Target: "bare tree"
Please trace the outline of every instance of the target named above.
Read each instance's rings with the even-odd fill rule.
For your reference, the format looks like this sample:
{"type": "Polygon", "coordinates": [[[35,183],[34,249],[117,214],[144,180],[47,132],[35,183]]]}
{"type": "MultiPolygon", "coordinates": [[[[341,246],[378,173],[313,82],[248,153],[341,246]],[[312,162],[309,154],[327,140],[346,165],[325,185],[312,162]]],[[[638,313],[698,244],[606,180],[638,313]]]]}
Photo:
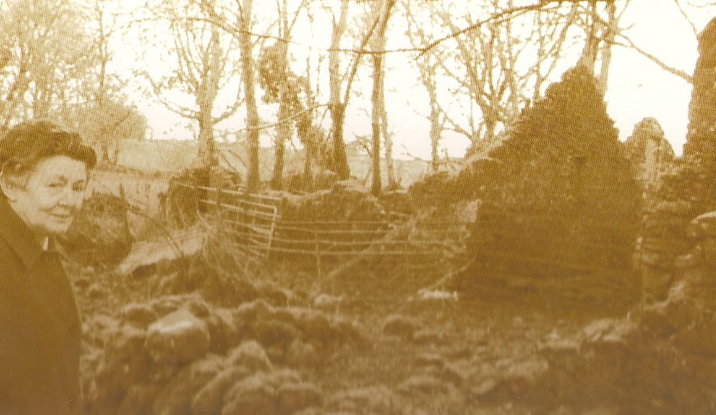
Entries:
{"type": "Polygon", "coordinates": [[[420,58],[427,61],[419,64],[423,69],[423,83],[430,89],[429,76],[424,69],[429,68],[431,56],[439,54],[440,65],[430,70],[440,72],[456,85],[450,90],[454,96],[465,96],[471,108],[466,114],[456,114],[438,102],[437,93],[433,101],[432,129],[437,131],[438,119],[437,113],[443,114],[448,128],[464,135],[476,145],[482,140],[494,140],[520,113],[524,107],[540,97],[548,83],[553,81],[561,63],[574,58],[569,52],[575,43],[582,42],[583,50],[579,61],[593,72],[596,64],[600,58],[599,85],[606,90],[613,41],[620,33],[618,22],[629,1],[578,0],[566,2],[546,1],[525,5],[512,0],[490,0],[471,3],[470,7],[452,2],[428,2],[411,5],[412,30],[409,34],[414,45],[424,44],[420,58]],[[438,37],[446,27],[451,35],[438,37]]]}
{"type": "Polygon", "coordinates": [[[122,29],[120,20],[121,14],[118,1],[98,0],[87,0],[86,7],[94,50],[96,54],[94,70],[88,73],[82,82],[83,88],[83,102],[64,111],[66,122],[75,126],[98,151],[100,162],[116,164],[119,152],[119,144],[122,139],[139,139],[144,137],[147,125],[147,119],[133,107],[125,104],[123,89],[127,86],[112,70],[114,54],[112,43],[122,29]]]}
{"type": "MultiPolygon", "coordinates": [[[[271,182],[271,187],[278,190],[282,188],[285,151],[286,143],[291,139],[293,122],[291,118],[296,114],[301,114],[299,118],[304,122],[306,117],[310,126],[310,111],[306,111],[299,97],[300,92],[307,90],[307,78],[298,76],[290,70],[288,45],[298,17],[307,4],[307,0],[302,0],[289,22],[289,9],[287,0],[278,0],[277,5],[278,15],[278,37],[286,40],[278,40],[272,45],[263,49],[258,63],[259,71],[259,83],[266,93],[264,97],[267,102],[278,102],[279,106],[276,130],[274,167],[271,182]]],[[[297,122],[300,137],[304,142],[306,127],[301,122],[297,122]]],[[[306,152],[306,157],[310,157],[308,150],[309,145],[306,152]]]]}
{"type": "Polygon", "coordinates": [[[206,14],[201,20],[210,24],[235,38],[238,42],[239,50],[239,59],[241,70],[241,83],[243,87],[244,104],[246,113],[246,136],[248,145],[247,152],[247,165],[246,192],[253,192],[259,189],[260,182],[260,170],[259,145],[261,125],[257,107],[255,73],[256,67],[254,55],[254,49],[255,43],[252,37],[269,38],[277,39],[275,36],[261,35],[253,32],[254,24],[253,0],[236,0],[233,5],[229,3],[224,4],[203,0],[190,0],[195,2],[199,1],[202,9],[206,14]]]}
{"type": "Polygon", "coordinates": [[[232,66],[233,60],[230,55],[234,46],[234,38],[222,33],[219,28],[207,21],[206,9],[189,0],[184,1],[160,0],[158,4],[148,4],[154,17],[166,23],[172,46],[171,54],[176,63],[171,73],[167,75],[156,76],[148,71],[143,72],[150,82],[157,98],[170,110],[185,118],[195,121],[198,125],[198,139],[199,143],[197,157],[200,166],[208,168],[216,165],[214,126],[234,114],[242,103],[239,95],[219,114],[214,115],[218,92],[231,83],[239,69],[232,66]],[[179,92],[193,98],[193,105],[187,105],[168,98],[171,92],[179,92]]]}
{"type": "Polygon", "coordinates": [[[29,2],[16,0],[0,2],[0,35],[4,41],[4,50],[1,54],[3,76],[0,80],[0,127],[7,127],[9,123],[29,116],[46,117],[56,114],[58,109],[71,100],[77,100],[81,87],[79,80],[92,69],[96,57],[91,46],[92,39],[86,31],[87,18],[82,9],[65,2],[57,0],[38,0],[29,2]]]}
{"type": "MultiPolygon", "coordinates": [[[[416,62],[420,82],[424,87],[427,93],[429,102],[429,114],[427,115],[430,125],[429,135],[431,147],[431,170],[436,173],[439,169],[440,163],[440,157],[439,153],[441,137],[445,124],[446,118],[444,113],[442,112],[438,97],[438,84],[437,79],[438,73],[438,69],[442,56],[440,49],[436,48],[430,53],[424,56],[416,62]]],[[[426,43],[427,36],[421,25],[413,14],[411,6],[413,3],[406,5],[407,34],[413,47],[426,43]]],[[[427,7],[425,4],[418,7],[427,7]]]]}
{"type": "MultiPolygon", "coordinates": [[[[387,135],[387,117],[385,108],[384,87],[384,56],[380,53],[371,54],[373,73],[373,86],[371,98],[372,104],[371,120],[372,132],[371,146],[372,170],[371,192],[377,196],[381,191],[381,167],[380,162],[381,158],[380,145],[382,136],[386,146],[386,158],[388,165],[388,178],[390,187],[395,185],[395,176],[392,164],[392,146],[387,135]]],[[[386,32],[390,16],[396,0],[382,0],[373,4],[372,14],[377,24],[371,35],[369,45],[372,51],[380,51],[386,48],[386,32]]]]}
{"type": "Polygon", "coordinates": [[[615,42],[616,36],[620,34],[619,20],[629,4],[628,0],[620,3],[610,2],[602,3],[596,0],[590,0],[581,14],[583,18],[582,26],[585,30],[586,36],[582,53],[579,63],[587,68],[590,72],[596,76],[599,89],[604,93],[607,89],[609,69],[611,64],[611,51],[615,42]],[[600,70],[598,75],[595,70],[597,60],[600,60],[600,70]]]}
{"type": "Polygon", "coordinates": [[[249,163],[247,177],[247,191],[252,192],[256,191],[260,185],[259,164],[259,130],[251,127],[259,125],[260,120],[258,114],[255,92],[253,47],[251,39],[253,0],[244,0],[240,6],[240,13],[238,23],[238,35],[239,41],[242,71],[242,79],[245,93],[246,109],[246,121],[247,125],[250,129],[247,135],[249,149],[248,154],[249,163]]]}
{"type": "Polygon", "coordinates": [[[339,11],[332,16],[332,31],[329,55],[329,81],[330,95],[329,108],[331,113],[332,123],[333,169],[342,180],[348,179],[350,175],[350,171],[345,150],[345,145],[343,137],[346,102],[341,100],[341,89],[342,79],[340,71],[340,47],[342,38],[346,30],[349,0],[341,0],[339,11]]]}

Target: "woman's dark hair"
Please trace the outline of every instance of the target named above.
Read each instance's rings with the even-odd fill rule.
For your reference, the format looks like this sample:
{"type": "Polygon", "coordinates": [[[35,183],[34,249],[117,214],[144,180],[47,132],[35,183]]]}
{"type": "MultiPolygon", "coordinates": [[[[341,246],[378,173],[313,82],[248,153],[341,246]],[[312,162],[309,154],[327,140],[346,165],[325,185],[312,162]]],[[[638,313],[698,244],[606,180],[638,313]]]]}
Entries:
{"type": "Polygon", "coordinates": [[[70,131],[52,121],[42,120],[21,122],[6,132],[0,141],[0,171],[8,175],[20,175],[26,173],[32,169],[43,159],[55,156],[66,156],[84,163],[87,169],[92,169],[96,164],[96,154],[92,148],[82,143],[81,137],[78,133],[70,131]]]}

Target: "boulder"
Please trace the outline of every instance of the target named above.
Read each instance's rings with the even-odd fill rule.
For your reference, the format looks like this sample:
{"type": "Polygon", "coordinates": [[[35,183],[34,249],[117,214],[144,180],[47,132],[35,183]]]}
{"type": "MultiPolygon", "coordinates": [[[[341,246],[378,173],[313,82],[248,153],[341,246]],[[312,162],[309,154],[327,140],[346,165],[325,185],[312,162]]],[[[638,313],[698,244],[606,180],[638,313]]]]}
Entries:
{"type": "Polygon", "coordinates": [[[231,387],[225,396],[225,403],[221,415],[254,415],[258,414],[267,415],[278,415],[279,411],[276,388],[269,380],[267,376],[259,375],[255,375],[240,381],[231,387]]]}
{"type": "Polygon", "coordinates": [[[104,355],[97,366],[94,382],[94,392],[90,398],[101,407],[117,408],[120,404],[120,400],[131,385],[145,379],[152,366],[152,360],[145,348],[146,332],[130,325],[124,325],[119,327],[109,335],[104,348],[104,355]]]}
{"type": "Polygon", "coordinates": [[[280,385],[277,391],[279,413],[284,414],[290,414],[314,406],[320,406],[323,401],[323,396],[320,390],[314,384],[308,383],[288,383],[280,385]]]}
{"type": "Polygon", "coordinates": [[[120,405],[117,409],[117,415],[129,415],[148,414],[152,413],[152,404],[160,389],[160,385],[156,384],[139,384],[130,386],[120,405]]]}
{"type": "Polygon", "coordinates": [[[383,324],[383,333],[387,335],[391,335],[406,339],[411,339],[416,331],[420,328],[420,324],[417,320],[400,315],[391,315],[386,318],[383,324]]]}
{"type": "Polygon", "coordinates": [[[305,313],[300,317],[299,324],[304,335],[306,337],[313,340],[326,341],[334,334],[331,331],[331,325],[327,316],[321,313],[315,312],[311,312],[309,313],[305,313]]]}
{"type": "Polygon", "coordinates": [[[163,388],[154,401],[153,410],[153,415],[183,415],[189,413],[192,403],[192,399],[200,390],[205,385],[221,371],[223,366],[223,360],[214,354],[204,359],[196,361],[190,364],[177,373],[163,388]]]}
{"type": "Polygon", "coordinates": [[[61,239],[62,245],[70,257],[84,264],[99,264],[116,263],[126,256],[131,248],[132,238],[127,220],[128,203],[119,197],[104,193],[96,192],[87,198],[80,211],[65,235],[61,239]]]}
{"type": "Polygon", "coordinates": [[[193,398],[191,404],[191,415],[214,415],[220,413],[224,403],[224,395],[230,387],[239,381],[251,375],[251,371],[242,365],[237,367],[231,367],[226,369],[217,375],[203,386],[193,398]]]}
{"type": "Polygon", "coordinates": [[[210,349],[213,352],[223,354],[228,350],[236,345],[241,337],[241,328],[236,324],[233,313],[229,310],[225,309],[216,309],[204,320],[207,325],[210,335],[211,342],[210,349]]]}
{"type": "Polygon", "coordinates": [[[143,303],[129,303],[120,310],[120,317],[125,321],[140,328],[145,329],[159,317],[149,304],[143,303]]]}
{"type": "Polygon", "coordinates": [[[167,315],[150,325],[147,331],[146,346],[153,359],[158,362],[184,363],[193,361],[202,357],[208,352],[210,344],[210,335],[206,324],[186,309],[180,309],[167,315]]]}
{"type": "Polygon", "coordinates": [[[401,414],[404,405],[399,396],[385,386],[371,386],[373,387],[357,388],[338,392],[330,397],[326,405],[331,409],[353,413],[386,414],[401,414]]]}
{"type": "Polygon", "coordinates": [[[290,345],[286,353],[286,364],[292,367],[314,367],[318,365],[321,360],[314,346],[299,339],[295,339],[290,345]]]}
{"type": "Polygon", "coordinates": [[[268,347],[269,346],[279,345],[281,347],[288,347],[294,339],[295,339],[301,334],[292,324],[282,321],[274,319],[270,319],[268,320],[259,320],[255,322],[254,330],[257,337],[262,344],[268,347]]]}
{"type": "Polygon", "coordinates": [[[227,360],[229,365],[237,366],[241,366],[246,368],[253,372],[258,371],[267,371],[271,370],[272,366],[266,351],[259,343],[254,340],[250,340],[244,342],[240,345],[229,352],[227,360]]]}

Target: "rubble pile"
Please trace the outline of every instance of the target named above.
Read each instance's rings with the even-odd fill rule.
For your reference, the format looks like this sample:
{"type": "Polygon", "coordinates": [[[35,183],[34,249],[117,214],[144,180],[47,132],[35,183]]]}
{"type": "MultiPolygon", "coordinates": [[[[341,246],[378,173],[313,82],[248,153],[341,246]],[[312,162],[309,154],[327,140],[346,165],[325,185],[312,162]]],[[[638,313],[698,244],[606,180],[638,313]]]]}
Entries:
{"type": "Polygon", "coordinates": [[[88,414],[292,414],[309,407],[320,406],[325,400],[321,389],[301,376],[300,371],[318,368],[327,362],[331,355],[342,348],[366,347],[366,339],[361,329],[351,321],[309,308],[273,306],[262,300],[248,302],[232,308],[216,308],[197,295],[177,295],[161,297],[144,303],[127,304],[116,316],[96,315],[85,323],[86,340],[83,367],[88,414]]]}
{"type": "Polygon", "coordinates": [[[536,352],[495,362],[474,361],[473,370],[467,379],[472,395],[485,406],[491,405],[498,407],[506,403],[514,403],[537,413],[565,413],[644,414],[672,414],[676,413],[709,414],[716,410],[716,377],[715,342],[710,338],[714,326],[675,330],[671,324],[678,318],[678,301],[675,297],[672,301],[628,319],[602,319],[587,325],[579,334],[564,337],[555,332],[543,339],[536,352]]]}
{"type": "Polygon", "coordinates": [[[358,184],[350,181],[342,181],[336,183],[329,189],[305,195],[293,195],[285,194],[282,201],[281,212],[283,221],[364,221],[369,220],[376,221],[385,219],[388,214],[377,198],[373,196],[358,184]]]}
{"type": "Polygon", "coordinates": [[[713,335],[716,325],[716,281],[713,270],[716,265],[716,211],[697,216],[689,225],[687,232],[693,247],[676,259],[675,280],[663,301],[651,302],[634,311],[626,318],[603,319],[592,322],[575,335],[563,335],[555,330],[544,338],[535,352],[522,357],[516,356],[508,361],[485,366],[479,359],[475,361],[476,370],[469,376],[477,387],[472,390],[481,401],[497,405],[513,401],[519,395],[521,404],[532,410],[580,413],[599,410],[607,414],[671,414],[675,413],[708,414],[716,412],[716,342],[713,335]]]}

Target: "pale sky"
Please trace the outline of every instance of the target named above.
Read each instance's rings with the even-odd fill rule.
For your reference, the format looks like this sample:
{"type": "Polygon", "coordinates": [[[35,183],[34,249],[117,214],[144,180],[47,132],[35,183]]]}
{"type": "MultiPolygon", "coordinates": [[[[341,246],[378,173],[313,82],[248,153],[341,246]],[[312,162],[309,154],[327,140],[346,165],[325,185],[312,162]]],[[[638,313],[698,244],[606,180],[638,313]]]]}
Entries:
{"type": "MultiPolygon", "coordinates": [[[[691,85],[679,78],[663,71],[650,61],[634,52],[620,47],[615,47],[609,85],[606,99],[610,116],[614,119],[622,139],[629,137],[635,123],[648,116],[656,117],[677,154],[681,154],[686,135],[688,120],[688,107],[691,97],[691,85]]],[[[628,32],[635,43],[643,49],[656,56],[671,66],[681,69],[691,75],[698,57],[696,40],[691,28],[683,18],[672,0],[634,0],[623,19],[622,26],[628,26],[633,23],[633,27],[628,32]]],[[[690,8],[688,12],[700,32],[713,16],[709,11],[716,11],[712,8],[702,10],[690,8]]]]}
{"type": "MultiPolygon", "coordinates": [[[[690,84],[673,75],[666,73],[649,60],[633,51],[614,46],[608,90],[606,97],[609,113],[619,130],[621,139],[628,137],[636,123],[645,117],[653,117],[658,120],[677,154],[681,153],[686,134],[688,106],[691,92],[690,84]]],[[[691,28],[681,15],[672,0],[633,0],[621,22],[622,27],[631,26],[628,33],[637,45],[669,64],[691,74],[697,58],[697,43],[691,28]]],[[[413,155],[429,159],[428,121],[415,112],[427,113],[427,97],[411,69],[400,69],[402,61],[409,61],[412,56],[388,55],[389,65],[395,68],[386,75],[386,108],[389,118],[389,128],[394,135],[396,157],[404,157],[403,146],[413,155]]],[[[187,123],[159,106],[143,100],[139,106],[148,118],[154,138],[190,138],[194,135],[184,127],[187,123]]],[[[366,110],[369,106],[359,98],[353,98],[347,112],[345,138],[350,141],[357,136],[370,134],[370,123],[366,110]]],[[[464,137],[446,133],[442,143],[452,156],[461,156],[469,143],[464,137]]],[[[715,9],[699,9],[690,8],[688,12],[700,31],[712,16],[707,12],[715,9]]],[[[370,92],[367,85],[355,87],[367,100],[370,92]]],[[[243,123],[244,112],[241,111],[232,125],[243,123]]],[[[326,43],[327,39],[319,36],[316,41],[326,43]]],[[[363,78],[369,78],[368,71],[364,71],[363,78]]],[[[327,86],[323,85],[323,93],[327,93],[327,86]]]]}

